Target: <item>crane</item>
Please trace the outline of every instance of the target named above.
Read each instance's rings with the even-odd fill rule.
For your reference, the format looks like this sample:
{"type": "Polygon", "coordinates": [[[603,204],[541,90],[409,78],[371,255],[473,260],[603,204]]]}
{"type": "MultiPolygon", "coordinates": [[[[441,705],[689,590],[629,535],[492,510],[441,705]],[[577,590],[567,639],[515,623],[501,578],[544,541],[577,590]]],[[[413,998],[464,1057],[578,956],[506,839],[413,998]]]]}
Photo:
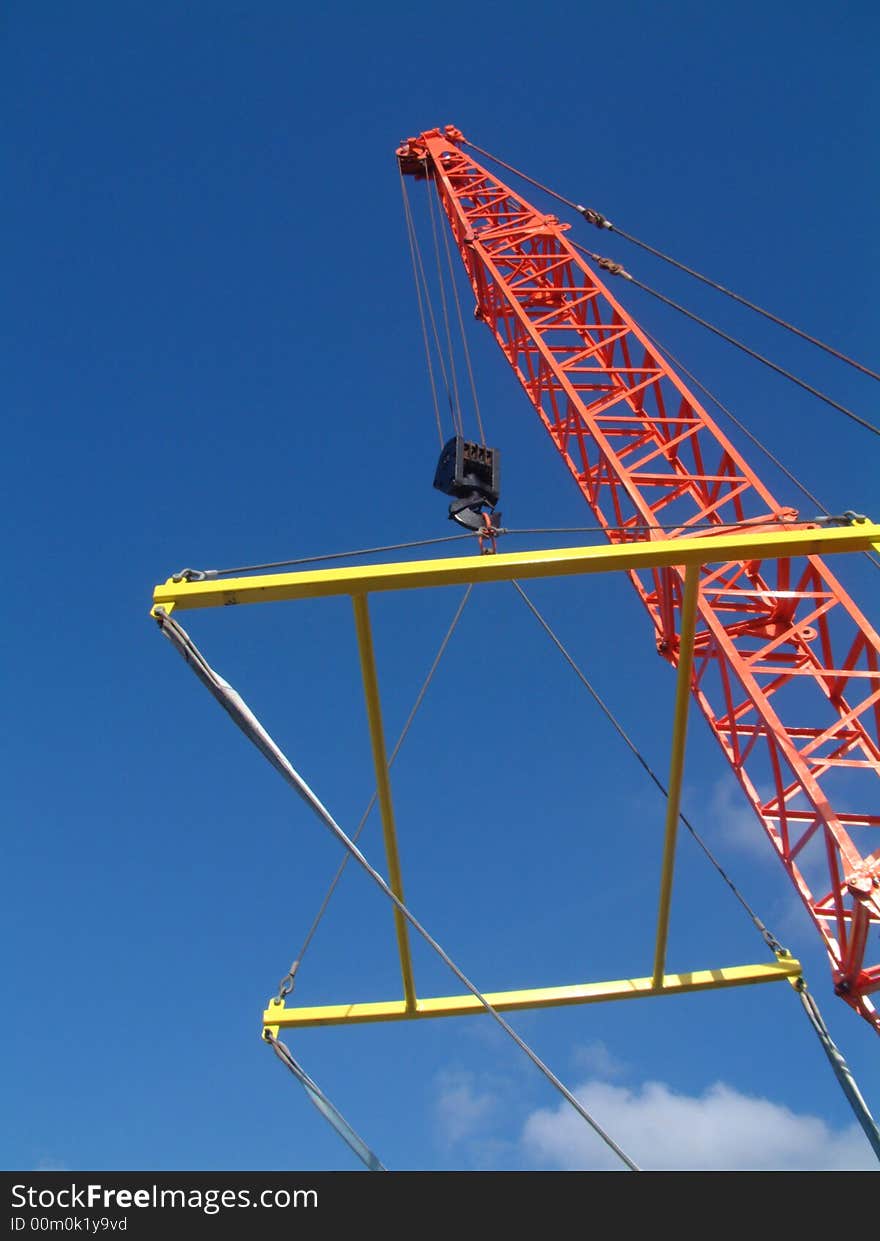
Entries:
{"type": "MultiPolygon", "coordinates": [[[[612,543],[668,538],[697,538],[735,526],[769,530],[811,525],[777,500],[567,235],[571,226],[536,208],[473,158],[463,134],[452,125],[407,139],[396,151],[401,174],[433,182],[474,293],[476,318],[489,328],[593,514],[612,543]]],[[[880,637],[820,557],[811,554],[800,558],[739,561],[705,568],[701,574],[691,691],[827,949],[835,991],[880,1033],[880,1013],[870,997],[880,989],[880,960],[869,960],[869,932],[880,924],[880,851],[877,840],[880,753],[880,637]],[[863,853],[855,838],[876,846],[863,853]]],[[[653,624],[658,653],[677,667],[685,569],[670,567],[628,574],[653,624]]]]}

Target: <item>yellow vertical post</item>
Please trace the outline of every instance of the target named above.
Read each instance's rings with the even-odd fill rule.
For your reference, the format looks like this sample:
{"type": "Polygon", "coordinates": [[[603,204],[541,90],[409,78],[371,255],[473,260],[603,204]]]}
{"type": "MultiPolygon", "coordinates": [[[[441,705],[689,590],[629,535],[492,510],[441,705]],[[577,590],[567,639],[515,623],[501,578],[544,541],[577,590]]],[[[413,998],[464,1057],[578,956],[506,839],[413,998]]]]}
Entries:
{"type": "Polygon", "coordinates": [[[654,967],[652,984],[655,989],[662,989],[665,966],[677,834],[684,763],[693,662],[693,655],[700,573],[700,565],[692,564],[686,570],[681,617],[678,665],[665,831],[654,967]]]}
{"type": "MultiPolygon", "coordinates": [[[[390,887],[399,900],[403,903],[404,897],[382,717],[374,652],[367,599],[366,594],[354,594],[352,597],[377,787],[390,887]]],[[[416,994],[406,920],[396,907],[394,915],[406,1007],[407,1011],[414,1012],[416,1007],[416,994]]]]}

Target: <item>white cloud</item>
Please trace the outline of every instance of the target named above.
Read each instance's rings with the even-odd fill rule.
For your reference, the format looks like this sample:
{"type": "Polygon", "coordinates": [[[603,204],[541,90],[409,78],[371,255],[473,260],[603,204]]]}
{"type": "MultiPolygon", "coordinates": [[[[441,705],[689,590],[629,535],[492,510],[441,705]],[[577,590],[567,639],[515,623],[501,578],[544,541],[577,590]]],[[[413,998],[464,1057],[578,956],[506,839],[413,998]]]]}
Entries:
{"type": "Polygon", "coordinates": [[[740,786],[730,777],[722,777],[713,786],[709,795],[707,812],[703,816],[704,825],[711,830],[715,837],[751,856],[766,859],[773,859],[773,848],[756,814],[748,802],[740,786]]]}
{"type": "MultiPolygon", "coordinates": [[[[878,1165],[860,1128],[855,1124],[836,1131],[820,1118],[794,1111],[767,1099],[745,1095],[719,1081],[700,1095],[678,1094],[662,1082],[648,1082],[635,1090],[591,1079],[574,1092],[586,1108],[636,1163],[648,1170],[876,1170],[878,1165]]],[[[535,1110],[525,1121],[521,1140],[527,1156],[539,1165],[566,1170],[598,1170],[624,1167],[567,1103],[556,1108],[535,1110]]]]}
{"type": "Polygon", "coordinates": [[[605,1043],[601,1040],[594,1040],[576,1047],[572,1055],[572,1062],[576,1068],[602,1079],[606,1079],[620,1076],[626,1071],[626,1065],[611,1053],[605,1043]]]}
{"type": "Polygon", "coordinates": [[[437,1076],[438,1094],[435,1104],[439,1133],[444,1144],[450,1146],[464,1141],[486,1127],[496,1109],[498,1099],[492,1091],[478,1089],[473,1073],[458,1070],[445,1070],[437,1076]]]}
{"type": "Polygon", "coordinates": [[[775,901],[772,912],[771,930],[786,946],[791,948],[793,955],[798,955],[788,942],[804,943],[815,935],[812,921],[804,905],[792,888],[791,889],[775,901]]]}

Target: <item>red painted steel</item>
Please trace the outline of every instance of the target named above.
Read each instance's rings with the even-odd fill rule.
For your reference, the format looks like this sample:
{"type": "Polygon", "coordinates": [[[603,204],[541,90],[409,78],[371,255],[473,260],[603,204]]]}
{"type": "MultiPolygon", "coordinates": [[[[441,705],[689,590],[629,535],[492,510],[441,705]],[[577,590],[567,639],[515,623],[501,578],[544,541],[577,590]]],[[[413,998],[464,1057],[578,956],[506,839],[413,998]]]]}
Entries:
{"type": "MultiPolygon", "coordinates": [[[[461,132],[449,126],[411,139],[397,151],[402,172],[434,181],[476,297],[475,316],[488,325],[589,505],[612,542],[662,536],[637,527],[659,523],[677,528],[661,537],[698,537],[730,523],[797,523],[797,512],[781,506],[669,365],[565,236],[569,226],[532,206],[461,149],[461,132]]],[[[865,961],[869,934],[880,922],[880,853],[877,836],[880,765],[880,638],[820,558],[812,556],[789,560],[719,564],[703,569],[692,691],[820,934],[831,960],[835,990],[880,1032],[880,1014],[868,997],[880,988],[880,964],[865,961]],[[855,837],[875,851],[860,850],[855,837]]],[[[675,666],[684,572],[665,570],[630,576],[654,623],[658,650],[675,666]]]]}

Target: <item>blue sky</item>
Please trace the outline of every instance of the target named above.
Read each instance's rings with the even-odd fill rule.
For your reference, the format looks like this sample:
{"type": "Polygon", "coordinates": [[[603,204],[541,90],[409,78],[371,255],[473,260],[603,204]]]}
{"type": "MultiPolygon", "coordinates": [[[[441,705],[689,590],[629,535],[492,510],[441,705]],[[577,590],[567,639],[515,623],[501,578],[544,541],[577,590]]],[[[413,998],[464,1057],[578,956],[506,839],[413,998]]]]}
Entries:
{"type": "MultiPolygon", "coordinates": [[[[463,5],[221,3],[8,4],[1,20],[6,297],[3,308],[9,582],[6,890],[3,903],[7,1130],[0,1151],[5,1168],[348,1168],[355,1162],[259,1039],[259,1014],[299,945],[337,861],[336,848],[191,677],[147,618],[151,586],[185,565],[235,565],[448,534],[444,499],[430,488],[437,448],[393,153],[401,138],[445,122],[575,199],[876,367],[876,14],[868,3],[711,6],[681,3],[463,5]]],[[[414,910],[481,987],[497,989],[649,972],[663,805],[508,587],[476,591],[393,778],[408,898],[414,910]]],[[[515,1025],[645,1165],[868,1166],[868,1154],[792,992],[772,986],[699,997],[517,1016],[515,1025]]],[[[605,1166],[522,1055],[483,1019],[310,1032],[288,1039],[294,1052],[390,1168],[605,1166]]],[[[183,622],[218,669],[239,688],[342,824],[353,828],[372,790],[351,612],[344,600],[194,614],[183,622]]],[[[874,446],[864,432],[637,292],[625,303],[832,508],[880,513],[874,446]]],[[[822,951],[779,866],[741,807],[712,740],[694,719],[684,802],[765,920],[797,955],[875,1113],[880,1112],[876,1036],[831,995],[822,951]]],[[[673,677],[656,658],[646,619],[625,582],[536,586],[533,594],[655,766],[665,772],[673,677]]],[[[590,524],[590,516],[485,332],[471,338],[487,437],[504,452],[503,513],[510,526],[590,524]]],[[[361,875],[347,875],[299,977],[301,1003],[392,997],[398,993],[390,912],[361,875]]],[[[761,940],[687,839],[681,841],[669,965],[683,969],[765,959],[761,940]]],[[[612,256],[876,422],[872,383],[603,236],[612,256]]],[[[395,736],[457,603],[456,592],[375,601],[376,642],[389,736],[395,736]]],[[[880,602],[878,575],[860,560],[840,572],[870,616],[880,602]]],[[[416,947],[420,990],[448,994],[454,980],[416,947]]],[[[799,504],[789,485],[750,448],[746,455],[782,499],[799,504]]],[[[381,864],[379,824],[372,820],[363,847],[381,864]]],[[[598,236],[584,224],[573,235],[592,248],[598,236]]]]}

